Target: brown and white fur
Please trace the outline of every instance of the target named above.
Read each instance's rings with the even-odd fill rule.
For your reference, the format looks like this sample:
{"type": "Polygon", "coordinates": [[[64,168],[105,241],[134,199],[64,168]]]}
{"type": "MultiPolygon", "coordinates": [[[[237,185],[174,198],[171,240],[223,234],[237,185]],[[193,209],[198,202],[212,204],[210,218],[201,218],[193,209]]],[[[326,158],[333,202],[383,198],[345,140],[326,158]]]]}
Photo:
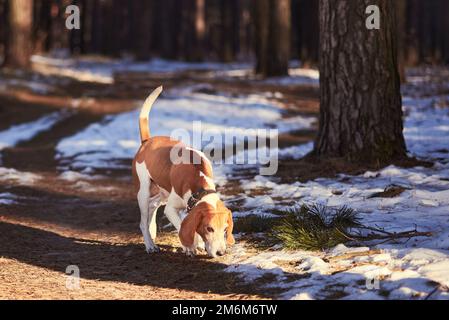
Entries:
{"type": "Polygon", "coordinates": [[[162,91],[162,86],[152,92],[142,107],[139,119],[140,134],[142,143],[134,159],[132,167],[133,175],[141,217],[140,228],[142,232],[147,253],[158,252],[159,248],[155,245],[156,231],[156,212],[161,205],[165,205],[164,212],[168,219],[178,231],[180,240],[188,255],[193,255],[204,246],[209,256],[214,257],[224,254],[227,246],[235,243],[232,233],[233,228],[232,213],[219,198],[216,193],[208,194],[202,198],[182,221],[180,213],[187,208],[189,197],[200,189],[215,190],[212,168],[211,164],[203,153],[184,145],[179,141],[163,136],[151,137],[149,129],[149,112],[154,102],[162,91]],[[190,158],[199,157],[200,161],[187,163],[173,164],[170,158],[170,152],[175,146],[190,155],[190,158]]]}

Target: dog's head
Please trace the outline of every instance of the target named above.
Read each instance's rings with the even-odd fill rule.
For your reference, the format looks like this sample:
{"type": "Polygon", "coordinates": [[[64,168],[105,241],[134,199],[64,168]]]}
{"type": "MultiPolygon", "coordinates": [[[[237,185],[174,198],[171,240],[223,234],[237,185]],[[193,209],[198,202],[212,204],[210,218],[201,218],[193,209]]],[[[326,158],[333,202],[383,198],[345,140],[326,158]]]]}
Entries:
{"type": "Polygon", "coordinates": [[[224,255],[228,245],[233,245],[235,242],[234,238],[232,234],[233,228],[232,212],[219,200],[215,207],[206,202],[200,203],[191,210],[187,217],[183,220],[179,234],[181,242],[185,247],[190,248],[194,247],[194,241],[195,233],[199,234],[205,243],[206,250],[209,256],[214,257],[224,255]]]}

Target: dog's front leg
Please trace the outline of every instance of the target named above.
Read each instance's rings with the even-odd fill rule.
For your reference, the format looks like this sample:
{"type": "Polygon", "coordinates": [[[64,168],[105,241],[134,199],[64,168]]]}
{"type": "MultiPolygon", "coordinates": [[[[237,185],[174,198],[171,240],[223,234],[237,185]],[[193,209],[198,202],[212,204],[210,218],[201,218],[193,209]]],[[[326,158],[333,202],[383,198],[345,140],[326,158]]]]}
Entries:
{"type": "Polygon", "coordinates": [[[194,247],[197,249],[195,250],[205,251],[205,244],[203,240],[199,234],[195,233],[194,242],[194,247]]]}
{"type": "Polygon", "coordinates": [[[182,245],[183,251],[187,256],[192,257],[193,257],[198,254],[198,251],[196,247],[194,246],[193,246],[190,248],[183,246],[182,245]]]}

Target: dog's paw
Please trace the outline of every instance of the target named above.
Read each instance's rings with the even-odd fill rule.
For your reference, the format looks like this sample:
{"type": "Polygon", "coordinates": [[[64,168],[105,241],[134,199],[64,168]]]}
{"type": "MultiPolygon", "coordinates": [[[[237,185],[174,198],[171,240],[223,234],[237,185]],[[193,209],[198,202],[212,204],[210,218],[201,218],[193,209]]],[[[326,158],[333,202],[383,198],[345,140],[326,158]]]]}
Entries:
{"type": "Polygon", "coordinates": [[[159,247],[155,245],[155,246],[147,248],[146,247],[146,252],[149,254],[153,253],[157,253],[160,252],[160,248],[159,247]]]}
{"type": "Polygon", "coordinates": [[[194,244],[195,250],[200,251],[205,251],[205,243],[201,237],[197,234],[196,233],[194,240],[194,244]]]}
{"type": "Polygon", "coordinates": [[[196,250],[200,251],[204,251],[206,250],[205,248],[205,244],[202,240],[200,243],[199,242],[196,248],[196,250]]]}
{"type": "Polygon", "coordinates": [[[197,255],[198,251],[197,253],[197,249],[185,248],[184,249],[185,254],[189,257],[195,257],[193,256],[197,255]]]}

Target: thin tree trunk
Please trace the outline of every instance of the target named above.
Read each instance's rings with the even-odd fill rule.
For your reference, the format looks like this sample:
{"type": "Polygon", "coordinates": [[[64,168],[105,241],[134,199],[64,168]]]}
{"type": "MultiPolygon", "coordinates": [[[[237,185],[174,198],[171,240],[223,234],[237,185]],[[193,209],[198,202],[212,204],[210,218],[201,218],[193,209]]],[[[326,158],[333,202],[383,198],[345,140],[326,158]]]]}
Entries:
{"type": "Polygon", "coordinates": [[[421,62],[420,57],[420,48],[419,33],[421,21],[421,16],[420,14],[422,1],[418,0],[407,0],[407,25],[408,35],[407,33],[406,55],[405,59],[407,65],[411,66],[415,66],[421,62]]]}
{"type": "Polygon", "coordinates": [[[81,22],[82,42],[82,50],[81,48],[82,53],[90,53],[94,51],[92,40],[93,30],[93,20],[97,18],[94,15],[94,9],[96,5],[96,1],[92,0],[83,0],[83,9],[81,15],[81,22]]]}
{"type": "Polygon", "coordinates": [[[236,0],[220,0],[221,26],[221,30],[220,35],[221,41],[220,60],[224,62],[229,62],[234,61],[237,49],[236,46],[237,45],[235,40],[238,39],[238,26],[237,19],[239,11],[238,8],[238,4],[236,0]]]}
{"type": "Polygon", "coordinates": [[[314,153],[323,157],[344,157],[351,160],[386,163],[396,158],[404,157],[406,153],[403,131],[400,84],[397,68],[397,59],[395,13],[391,0],[371,0],[349,1],[320,0],[320,104],[320,125],[314,153]],[[366,6],[375,4],[381,9],[380,30],[368,30],[365,26],[366,6]]]}
{"type": "Polygon", "coordinates": [[[43,0],[35,2],[34,8],[34,26],[33,31],[34,53],[41,53],[45,52],[49,49],[50,41],[50,37],[51,21],[50,16],[51,4],[51,0],[43,0]]]}
{"type": "MultiPolygon", "coordinates": [[[[78,6],[80,10],[80,25],[81,23],[80,29],[73,29],[69,31],[70,52],[73,54],[79,54],[84,52],[84,34],[83,29],[83,28],[87,27],[81,22],[85,22],[86,7],[86,2],[90,0],[73,0],[72,2],[73,4],[78,6]]],[[[64,10],[65,12],[65,7],[64,10]]]]}
{"type": "Polygon", "coordinates": [[[129,37],[133,39],[133,51],[135,56],[137,60],[146,60],[150,58],[150,53],[152,33],[151,15],[152,11],[152,2],[148,2],[147,0],[134,0],[130,2],[131,10],[131,18],[132,22],[131,27],[129,31],[129,37]]]}
{"type": "Polygon", "coordinates": [[[30,65],[30,59],[32,52],[32,29],[33,7],[33,0],[11,0],[9,3],[9,29],[10,31],[6,50],[5,65],[9,67],[18,68],[28,68],[30,65]]]}
{"type": "Polygon", "coordinates": [[[256,73],[260,74],[266,77],[288,75],[288,64],[290,56],[290,29],[291,25],[290,0],[256,0],[254,13],[256,34],[255,45],[255,49],[257,60],[256,69],[256,73]]]}
{"type": "Polygon", "coordinates": [[[396,0],[394,1],[396,16],[397,26],[396,30],[397,34],[398,61],[398,69],[401,81],[401,83],[406,83],[405,68],[405,47],[406,25],[406,7],[407,5],[406,0],[396,0]]]}
{"type": "Polygon", "coordinates": [[[70,47],[70,31],[66,28],[65,23],[65,10],[67,6],[71,4],[71,0],[57,0],[53,2],[51,8],[51,49],[59,51],[64,50],[68,50],[70,47]]]}
{"type": "MultiPolygon", "coordinates": [[[[442,27],[443,33],[443,61],[445,64],[449,64],[449,20],[447,16],[444,16],[443,19],[442,27]]],[[[449,1],[445,0],[440,0],[442,1],[442,5],[441,12],[445,13],[449,12],[449,1]]]]}
{"type": "Polygon", "coordinates": [[[181,2],[183,6],[182,19],[183,23],[182,32],[183,32],[182,39],[182,49],[184,58],[188,61],[202,61],[204,57],[204,53],[205,25],[205,0],[185,0],[181,2]]]}
{"type": "Polygon", "coordinates": [[[269,0],[255,0],[254,10],[253,17],[254,15],[255,37],[256,71],[257,75],[258,74],[266,75],[267,71],[266,72],[268,61],[268,53],[269,25],[269,15],[270,5],[269,0]]]}
{"type": "Polygon", "coordinates": [[[174,59],[179,58],[180,27],[180,23],[173,23],[173,21],[181,21],[181,6],[177,0],[156,0],[155,4],[156,8],[153,12],[153,16],[157,16],[157,20],[160,22],[158,26],[155,30],[164,30],[166,33],[156,32],[153,33],[154,38],[154,42],[158,43],[160,51],[162,57],[168,59],[174,59]]]}
{"type": "Polygon", "coordinates": [[[316,0],[300,0],[299,7],[299,21],[300,43],[299,42],[300,49],[299,54],[301,62],[306,67],[316,66],[318,64],[319,46],[319,39],[318,35],[319,31],[319,2],[316,0]]]}
{"type": "Polygon", "coordinates": [[[0,67],[3,63],[4,58],[5,60],[7,36],[8,26],[7,16],[8,14],[7,6],[8,2],[7,0],[0,0],[0,67]]]}

